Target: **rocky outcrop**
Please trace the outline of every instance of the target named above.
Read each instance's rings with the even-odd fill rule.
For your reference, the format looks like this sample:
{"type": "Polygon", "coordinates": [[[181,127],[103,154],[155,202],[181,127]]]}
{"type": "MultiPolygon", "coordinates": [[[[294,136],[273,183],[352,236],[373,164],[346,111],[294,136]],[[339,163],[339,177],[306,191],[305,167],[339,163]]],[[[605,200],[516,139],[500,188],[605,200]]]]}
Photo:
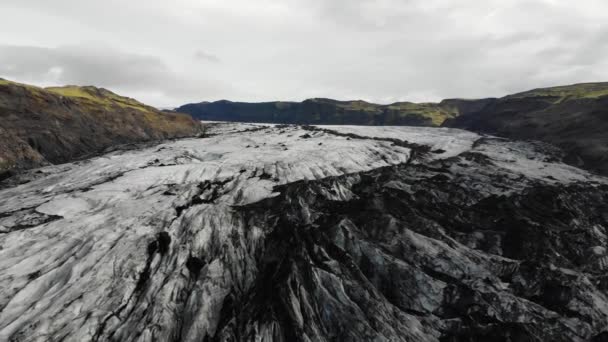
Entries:
{"type": "Polygon", "coordinates": [[[21,170],[52,163],[61,163],[101,152],[108,147],[131,143],[197,135],[201,132],[200,123],[184,114],[162,112],[131,99],[119,96],[107,90],[93,87],[78,87],[72,86],[46,89],[0,80],[0,178],[5,178],[21,170]]]}
{"type": "Polygon", "coordinates": [[[120,151],[85,161],[41,168],[38,178],[0,193],[0,340],[18,341],[361,341],[601,341],[608,332],[608,294],[605,273],[608,262],[608,180],[560,162],[563,152],[547,144],[517,142],[451,129],[395,127],[366,131],[356,127],[310,127],[217,124],[206,139],[187,139],[138,150],[120,151]]]}

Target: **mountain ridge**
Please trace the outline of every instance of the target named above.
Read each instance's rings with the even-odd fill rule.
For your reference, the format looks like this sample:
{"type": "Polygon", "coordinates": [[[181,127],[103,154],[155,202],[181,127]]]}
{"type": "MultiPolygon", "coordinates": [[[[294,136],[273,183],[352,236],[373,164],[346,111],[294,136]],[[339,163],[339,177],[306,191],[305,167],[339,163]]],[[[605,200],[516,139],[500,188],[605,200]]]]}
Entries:
{"type": "Polygon", "coordinates": [[[343,101],[326,98],[312,98],[299,102],[292,101],[238,102],[224,100],[186,104],[175,109],[177,111],[189,114],[201,120],[270,123],[293,124],[345,124],[380,125],[440,126],[446,119],[462,114],[460,110],[465,109],[454,105],[455,102],[469,102],[478,101],[485,102],[485,99],[479,100],[451,99],[443,103],[417,103],[402,101],[384,105],[360,100],[343,101]]]}
{"type": "MultiPolygon", "coordinates": [[[[322,97],[309,98],[302,101],[268,101],[254,102],[223,99],[215,101],[204,101],[185,104],[175,108],[176,111],[187,113],[198,119],[220,121],[245,122],[241,119],[248,119],[252,122],[263,123],[323,124],[335,124],[331,122],[326,122],[312,118],[298,117],[293,118],[285,117],[272,117],[280,111],[282,106],[301,106],[307,103],[318,103],[334,105],[337,110],[341,108],[353,111],[359,110],[364,113],[372,115],[377,114],[383,109],[396,109],[398,114],[405,117],[410,116],[411,123],[417,123],[421,126],[441,126],[444,122],[457,116],[480,111],[487,105],[501,99],[538,97],[555,98],[566,100],[581,98],[595,98],[608,95],[608,82],[585,82],[551,87],[541,87],[506,95],[502,97],[470,98],[447,98],[437,102],[421,102],[399,101],[387,104],[379,104],[360,99],[354,100],[339,100],[322,97]],[[270,112],[260,118],[252,114],[241,118],[240,108],[210,108],[217,105],[245,106],[254,112],[263,107],[276,107],[277,112],[270,112]],[[443,110],[442,116],[428,122],[429,112],[423,109],[430,107],[439,111],[443,110]],[[261,121],[265,119],[270,121],[261,121]]],[[[389,124],[402,125],[397,120],[393,122],[380,122],[372,119],[362,124],[377,125],[385,125],[389,124]]],[[[348,122],[349,118],[339,118],[343,121],[338,124],[361,124],[353,122],[348,122]]],[[[262,108],[267,111],[273,108],[262,108]]],[[[315,112],[307,113],[314,116],[315,112]]]]}

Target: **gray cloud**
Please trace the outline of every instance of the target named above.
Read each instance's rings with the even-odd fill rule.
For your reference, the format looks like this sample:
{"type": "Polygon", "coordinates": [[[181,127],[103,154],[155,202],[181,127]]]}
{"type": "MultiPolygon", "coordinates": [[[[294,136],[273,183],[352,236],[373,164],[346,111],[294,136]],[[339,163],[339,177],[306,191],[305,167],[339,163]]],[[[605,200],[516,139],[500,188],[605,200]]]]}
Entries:
{"type": "Polygon", "coordinates": [[[194,55],[194,58],[198,60],[215,63],[219,63],[220,59],[216,56],[202,50],[197,50],[194,55]]]}
{"type": "Polygon", "coordinates": [[[149,87],[157,82],[170,80],[173,75],[167,66],[157,57],[124,53],[96,46],[70,46],[55,48],[46,48],[26,46],[0,46],[0,71],[14,77],[33,79],[44,75],[59,82],[72,82],[78,84],[88,83],[92,80],[109,86],[142,87],[149,87]]]}
{"type": "Polygon", "coordinates": [[[185,102],[225,98],[237,100],[258,101],[278,99],[299,100],[309,97],[359,98],[381,102],[404,100],[426,101],[449,97],[473,97],[496,96],[537,87],[588,81],[608,80],[608,32],[605,17],[608,5],[604,0],[587,0],[584,4],[559,0],[458,0],[262,0],[254,2],[247,0],[176,0],[170,3],[159,0],[118,1],[23,0],[0,4],[3,15],[0,30],[13,33],[0,38],[0,76],[36,83],[75,83],[105,86],[157,105],[178,105],[185,102]],[[36,21],[37,25],[22,25],[26,21],[36,21]]]}
{"type": "Polygon", "coordinates": [[[223,84],[209,82],[203,78],[198,80],[186,74],[182,75],[171,69],[158,57],[124,52],[97,44],[81,45],[50,48],[23,46],[0,45],[0,74],[10,78],[44,84],[61,84],[94,85],[114,89],[120,89],[128,93],[132,92],[143,93],[147,92],[171,98],[187,98],[215,93],[218,97],[225,89],[223,84]]]}

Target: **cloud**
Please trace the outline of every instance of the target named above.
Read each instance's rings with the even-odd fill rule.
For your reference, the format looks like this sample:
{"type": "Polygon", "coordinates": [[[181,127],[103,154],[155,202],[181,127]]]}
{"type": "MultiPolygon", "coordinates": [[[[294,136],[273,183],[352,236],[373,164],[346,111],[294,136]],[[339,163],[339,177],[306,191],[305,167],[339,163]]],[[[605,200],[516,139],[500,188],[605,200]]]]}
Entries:
{"type": "Polygon", "coordinates": [[[220,83],[207,82],[204,78],[194,78],[189,75],[185,75],[173,70],[160,57],[125,52],[98,44],[88,44],[51,48],[28,46],[22,46],[0,45],[0,74],[6,77],[45,85],[54,84],[63,84],[92,85],[121,90],[126,92],[153,93],[157,97],[163,97],[186,98],[196,96],[204,96],[211,93],[220,93],[224,86],[220,83]]]}
{"type": "Polygon", "coordinates": [[[68,46],[56,48],[47,48],[27,46],[0,46],[0,71],[16,77],[34,78],[48,74],[52,81],[63,82],[73,82],[79,84],[90,82],[98,82],[110,86],[143,87],[150,87],[159,82],[169,80],[172,76],[170,70],[160,59],[150,56],[125,53],[110,49],[97,46],[68,46]]]}
{"type": "Polygon", "coordinates": [[[194,55],[194,58],[198,60],[214,63],[219,63],[220,59],[216,56],[212,54],[206,52],[202,50],[197,50],[194,55]]]}
{"type": "Polygon", "coordinates": [[[331,0],[261,0],[254,3],[247,0],[147,0],[119,1],[24,0],[1,3],[0,31],[12,33],[0,37],[0,75],[34,83],[68,83],[91,84],[109,87],[157,105],[178,105],[186,102],[222,99],[253,101],[276,100],[302,100],[308,97],[359,98],[381,102],[401,100],[427,101],[450,97],[476,97],[497,96],[538,87],[608,79],[608,32],[605,20],[608,4],[605,0],[588,0],[584,3],[556,0],[331,0]],[[22,25],[34,19],[38,25],[22,25]]]}

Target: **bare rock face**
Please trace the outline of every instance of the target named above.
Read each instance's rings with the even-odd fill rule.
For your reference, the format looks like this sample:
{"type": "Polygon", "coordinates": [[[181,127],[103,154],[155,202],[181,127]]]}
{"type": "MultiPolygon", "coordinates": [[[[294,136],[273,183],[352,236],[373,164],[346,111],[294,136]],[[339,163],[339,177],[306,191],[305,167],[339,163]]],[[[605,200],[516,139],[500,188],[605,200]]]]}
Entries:
{"type": "Polygon", "coordinates": [[[608,203],[608,180],[561,163],[562,152],[546,144],[515,142],[452,129],[397,127],[315,127],[218,124],[211,138],[187,139],[139,150],[119,151],[81,162],[45,167],[31,182],[0,191],[0,341],[568,341],[603,341],[608,333],[607,251],[608,203]]]}

